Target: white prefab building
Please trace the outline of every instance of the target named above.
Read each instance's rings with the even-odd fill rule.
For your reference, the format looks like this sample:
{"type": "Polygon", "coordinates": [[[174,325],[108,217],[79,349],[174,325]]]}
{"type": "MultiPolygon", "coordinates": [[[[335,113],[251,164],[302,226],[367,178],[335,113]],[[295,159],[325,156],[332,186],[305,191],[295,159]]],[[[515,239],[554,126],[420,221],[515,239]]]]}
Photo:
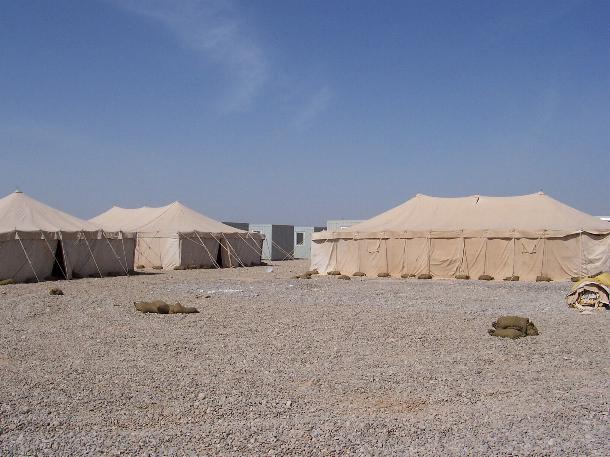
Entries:
{"type": "Polygon", "coordinates": [[[249,229],[251,233],[259,233],[265,236],[263,241],[262,250],[262,259],[267,260],[292,260],[294,257],[294,226],[290,225],[264,224],[250,224],[249,229]]]}
{"type": "Polygon", "coordinates": [[[346,229],[351,226],[362,222],[362,220],[328,220],[326,230],[330,232],[334,232],[346,229]]]}
{"type": "Polygon", "coordinates": [[[298,227],[294,227],[294,259],[310,259],[311,255],[311,245],[312,233],[322,231],[326,228],[322,227],[296,226],[298,227]]]}

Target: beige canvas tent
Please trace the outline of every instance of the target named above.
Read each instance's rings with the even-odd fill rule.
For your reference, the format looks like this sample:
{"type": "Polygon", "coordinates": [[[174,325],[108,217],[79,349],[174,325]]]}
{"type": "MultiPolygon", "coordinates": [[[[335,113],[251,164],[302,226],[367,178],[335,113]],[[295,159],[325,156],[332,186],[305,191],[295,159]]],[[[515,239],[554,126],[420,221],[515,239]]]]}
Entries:
{"type": "Polygon", "coordinates": [[[0,200],[0,279],[12,279],[18,282],[33,280],[41,281],[50,277],[65,278],[126,274],[133,269],[133,252],[135,248],[135,234],[118,232],[106,233],[94,224],[74,217],[43,204],[20,192],[16,191],[0,200]]]}
{"type": "Polygon", "coordinates": [[[90,221],[98,224],[106,230],[123,230],[137,232],[137,244],[135,254],[135,266],[171,268],[180,267],[196,267],[200,268],[245,266],[260,265],[263,236],[234,228],[207,217],[177,202],[158,208],[145,207],[134,209],[114,207],[90,221]]]}
{"type": "Polygon", "coordinates": [[[511,197],[472,196],[459,198],[438,198],[419,194],[401,205],[370,219],[341,231],[315,233],[312,242],[312,267],[323,273],[334,270],[348,275],[360,271],[372,276],[386,272],[393,276],[430,274],[436,277],[450,278],[460,274],[476,278],[484,274],[499,279],[511,276],[519,276],[521,280],[534,280],[541,275],[556,280],[586,276],[610,268],[610,224],[566,205],[542,193],[511,197]]]}

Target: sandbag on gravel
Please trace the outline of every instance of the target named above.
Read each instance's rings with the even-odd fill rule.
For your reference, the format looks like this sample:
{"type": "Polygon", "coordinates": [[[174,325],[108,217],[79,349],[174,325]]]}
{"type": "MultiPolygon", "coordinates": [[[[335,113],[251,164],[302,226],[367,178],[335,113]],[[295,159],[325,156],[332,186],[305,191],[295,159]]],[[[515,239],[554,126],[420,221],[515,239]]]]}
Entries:
{"type": "Polygon", "coordinates": [[[495,321],[492,326],[497,329],[508,329],[510,328],[518,330],[525,333],[527,330],[527,326],[530,320],[527,318],[516,316],[502,316],[495,321]]]}
{"type": "Polygon", "coordinates": [[[487,332],[492,336],[507,338],[514,339],[520,338],[526,336],[526,334],[516,329],[510,328],[503,329],[491,329],[487,332]]]}
{"type": "Polygon", "coordinates": [[[196,308],[192,307],[186,307],[179,303],[171,305],[161,300],[155,300],[148,302],[143,301],[137,302],[133,302],[136,310],[146,313],[168,314],[191,313],[197,313],[199,312],[196,308]]]}
{"type": "Polygon", "coordinates": [[[536,327],[528,318],[517,316],[502,316],[492,323],[493,329],[488,330],[489,335],[499,337],[514,339],[527,336],[534,336],[539,335],[538,329],[536,327]]]}

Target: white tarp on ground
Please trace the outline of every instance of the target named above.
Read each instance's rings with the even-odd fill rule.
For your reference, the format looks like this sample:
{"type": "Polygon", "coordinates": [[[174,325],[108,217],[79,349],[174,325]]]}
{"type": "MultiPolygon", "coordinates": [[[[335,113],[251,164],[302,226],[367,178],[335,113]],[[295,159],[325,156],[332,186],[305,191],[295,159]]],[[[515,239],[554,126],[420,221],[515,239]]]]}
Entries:
{"type": "Polygon", "coordinates": [[[66,278],[126,274],[133,269],[133,254],[135,247],[135,238],[133,233],[105,232],[93,223],[72,216],[50,207],[18,191],[0,199],[0,279],[12,279],[17,282],[32,280],[44,280],[52,275],[66,278]]]}
{"type": "Polygon", "coordinates": [[[144,207],[135,209],[114,207],[90,221],[107,230],[123,230],[137,233],[137,243],[135,255],[135,266],[160,267],[166,269],[172,269],[178,267],[231,267],[260,265],[263,236],[234,228],[207,217],[177,202],[166,206],[155,208],[144,207]]]}
{"type": "Polygon", "coordinates": [[[312,244],[312,267],[323,273],[334,270],[348,275],[358,271],[374,276],[380,273],[388,273],[393,276],[427,274],[437,277],[451,278],[457,275],[468,275],[475,279],[484,274],[499,279],[515,275],[524,280],[534,280],[540,275],[555,280],[586,276],[610,269],[610,224],[566,205],[542,193],[512,197],[473,196],[456,198],[433,197],[419,194],[401,205],[368,220],[340,231],[314,233],[312,244]]]}

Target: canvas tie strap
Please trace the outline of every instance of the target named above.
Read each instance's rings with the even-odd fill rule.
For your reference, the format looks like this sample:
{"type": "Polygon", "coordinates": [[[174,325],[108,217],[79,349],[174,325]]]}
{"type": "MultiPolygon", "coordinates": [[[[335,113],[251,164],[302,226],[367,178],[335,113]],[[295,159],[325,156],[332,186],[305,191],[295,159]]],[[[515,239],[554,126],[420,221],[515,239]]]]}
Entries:
{"type": "Polygon", "coordinates": [[[155,264],[142,250],[139,246],[139,242],[145,245],[150,249],[148,250],[152,250],[150,244],[145,240],[147,239],[138,237],[136,241],[136,246],[135,251],[137,252],[152,265],[156,265],[155,264]]]}
{"type": "Polygon", "coordinates": [[[428,274],[431,274],[431,234],[429,234],[428,237],[427,242],[428,240],[428,255],[427,259],[428,265],[428,274]]]}
{"type": "Polygon", "coordinates": [[[106,240],[116,259],[119,264],[123,270],[126,275],[128,276],[128,274],[127,269],[123,265],[120,258],[113,247],[111,242],[110,241],[105,235],[105,233],[104,232],[103,236],[105,240],[106,240]]]}
{"type": "Polygon", "coordinates": [[[216,237],[214,233],[210,232],[210,234],[219,244],[220,248],[224,248],[227,253],[229,257],[229,262],[231,258],[231,253],[229,249],[225,246],[223,244],[220,239],[216,237]]]}
{"type": "Polygon", "coordinates": [[[21,239],[17,233],[17,238],[19,242],[22,249],[35,277],[37,282],[41,282],[38,276],[31,260],[23,244],[21,239]]]}
{"type": "Polygon", "coordinates": [[[238,232],[235,232],[244,242],[257,256],[261,256],[262,253],[257,249],[250,244],[247,240],[249,238],[253,240],[256,246],[256,241],[248,231],[248,238],[245,238],[238,232]]]}
{"type": "Polygon", "coordinates": [[[209,250],[201,238],[198,232],[195,232],[196,235],[200,242],[201,246],[203,246],[209,257],[215,267],[216,268],[220,268],[220,266],[216,261],[211,254],[209,250]]]}
{"type": "Polygon", "coordinates": [[[124,234],[123,232],[119,232],[121,233],[121,242],[124,259],[126,270],[127,275],[129,276],[128,270],[128,264],[127,260],[125,247],[124,242],[124,234]]]}
{"type": "Polygon", "coordinates": [[[235,249],[231,244],[228,238],[228,237],[225,236],[224,238],[227,243],[229,247],[233,252],[233,254],[237,260],[239,264],[243,267],[245,267],[244,263],[241,260],[237,254],[237,253],[235,249]]]}
{"type": "Polygon", "coordinates": [[[284,258],[280,259],[283,261],[289,259],[290,259],[293,257],[293,253],[291,253],[285,250],[279,245],[272,240],[270,240],[273,246],[277,247],[283,254],[285,254],[284,258]]]}
{"type": "Polygon", "coordinates": [[[89,251],[92,259],[95,265],[97,270],[100,277],[101,279],[103,276],[98,265],[93,253],[93,252],[84,233],[84,231],[81,231],[81,235],[82,234],[89,251]]]}

